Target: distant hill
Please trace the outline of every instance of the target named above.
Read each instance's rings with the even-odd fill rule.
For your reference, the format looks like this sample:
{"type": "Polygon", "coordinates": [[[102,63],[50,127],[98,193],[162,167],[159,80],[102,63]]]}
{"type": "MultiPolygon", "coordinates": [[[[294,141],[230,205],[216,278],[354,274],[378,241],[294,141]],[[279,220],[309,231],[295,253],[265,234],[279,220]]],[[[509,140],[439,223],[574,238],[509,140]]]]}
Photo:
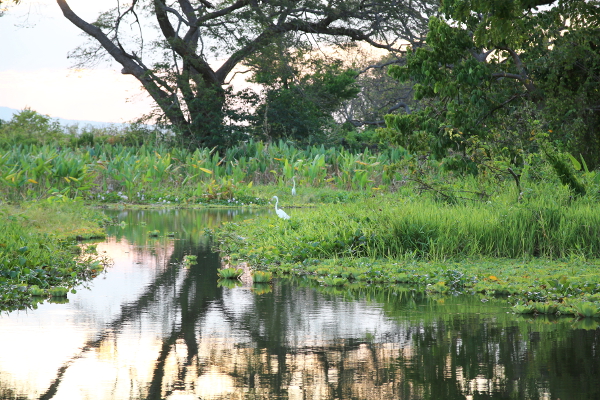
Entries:
{"type": "MultiPolygon", "coordinates": [[[[81,120],[74,120],[59,118],[51,118],[57,121],[63,126],[77,125],[80,127],[88,126],[89,125],[96,128],[101,128],[109,126],[115,126],[120,127],[128,124],[118,123],[112,123],[95,121],[81,120]]],[[[7,107],[0,106],[0,119],[7,121],[11,120],[14,114],[21,112],[23,110],[19,110],[7,107]]]]}

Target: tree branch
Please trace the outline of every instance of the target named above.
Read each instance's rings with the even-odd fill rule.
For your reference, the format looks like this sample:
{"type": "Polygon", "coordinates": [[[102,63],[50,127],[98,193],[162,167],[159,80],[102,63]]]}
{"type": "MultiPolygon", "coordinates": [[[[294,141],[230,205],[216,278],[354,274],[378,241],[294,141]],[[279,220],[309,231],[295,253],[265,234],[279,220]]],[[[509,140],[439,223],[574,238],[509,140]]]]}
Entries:
{"type": "MultiPolygon", "coordinates": [[[[169,42],[174,50],[184,61],[189,63],[197,72],[201,74],[206,81],[214,85],[219,85],[222,83],[208,63],[201,57],[196,54],[195,50],[195,46],[191,46],[178,36],[175,30],[168,19],[166,7],[164,0],[154,0],[156,16],[163,35],[169,42]]],[[[191,29],[197,30],[196,26],[191,29]]]]}
{"type": "Polygon", "coordinates": [[[520,81],[524,85],[528,92],[532,93],[536,92],[536,87],[533,82],[529,77],[526,69],[522,61],[517,53],[512,49],[508,47],[504,46],[496,46],[496,48],[500,50],[507,51],[510,55],[512,59],[519,74],[501,73],[503,72],[491,74],[494,77],[504,77],[516,79],[520,81]],[[503,74],[505,75],[498,75],[503,74]]]}
{"type": "Polygon", "coordinates": [[[178,124],[184,122],[185,118],[178,107],[173,107],[173,98],[172,94],[164,91],[158,87],[156,83],[151,77],[151,71],[139,65],[134,58],[116,45],[103,33],[101,29],[85,21],[73,12],[65,0],[57,0],[57,3],[61,9],[64,16],[76,26],[89,35],[95,38],[108,53],[118,62],[123,66],[122,73],[134,75],[152,97],[163,109],[168,118],[174,123],[178,124]]]}

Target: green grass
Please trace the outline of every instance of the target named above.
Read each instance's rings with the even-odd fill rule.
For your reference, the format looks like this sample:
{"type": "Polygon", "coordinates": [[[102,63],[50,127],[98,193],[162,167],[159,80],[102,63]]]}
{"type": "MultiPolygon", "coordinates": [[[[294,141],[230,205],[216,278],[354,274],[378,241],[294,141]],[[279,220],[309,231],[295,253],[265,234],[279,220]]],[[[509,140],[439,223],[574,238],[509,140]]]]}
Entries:
{"type": "Polygon", "coordinates": [[[542,257],[552,259],[561,259],[573,257],[600,258],[600,215],[590,204],[578,203],[568,207],[549,207],[542,204],[522,204],[510,205],[481,203],[456,205],[444,205],[425,199],[410,199],[399,197],[382,196],[340,205],[326,204],[306,209],[288,210],[293,216],[290,221],[259,218],[228,227],[223,232],[233,231],[251,239],[236,244],[241,248],[272,248],[274,257],[288,261],[302,261],[312,258],[355,257],[437,260],[476,257],[526,258],[542,257]]]}
{"type": "MultiPolygon", "coordinates": [[[[343,286],[355,282],[386,284],[406,283],[423,287],[429,292],[442,294],[476,292],[491,295],[511,295],[513,302],[562,302],[566,299],[577,298],[594,303],[600,300],[600,277],[597,273],[600,256],[600,218],[593,205],[583,202],[561,207],[541,201],[527,204],[483,203],[447,205],[423,198],[379,196],[344,204],[323,204],[318,207],[294,210],[290,221],[279,220],[275,215],[227,224],[215,231],[216,241],[222,244],[220,249],[237,261],[247,261],[254,268],[282,275],[302,275],[318,280],[324,286],[343,286]]],[[[547,312],[543,306],[538,304],[537,313],[547,312]]]]}
{"type": "Polygon", "coordinates": [[[69,289],[83,281],[91,278],[104,269],[106,262],[90,252],[82,252],[78,245],[77,252],[73,252],[74,240],[92,237],[103,237],[104,233],[99,223],[103,220],[102,214],[75,202],[50,204],[50,202],[24,204],[19,207],[0,205],[0,310],[10,310],[31,307],[48,296],[64,297],[69,289]]]}

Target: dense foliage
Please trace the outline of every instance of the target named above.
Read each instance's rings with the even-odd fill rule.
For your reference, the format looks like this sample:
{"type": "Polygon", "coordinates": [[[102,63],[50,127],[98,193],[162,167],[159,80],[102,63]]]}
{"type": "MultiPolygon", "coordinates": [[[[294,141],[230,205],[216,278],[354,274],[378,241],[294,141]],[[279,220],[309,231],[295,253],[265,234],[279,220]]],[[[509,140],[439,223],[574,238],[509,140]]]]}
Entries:
{"type": "Polygon", "coordinates": [[[350,69],[344,69],[340,63],[325,65],[321,62],[310,61],[307,70],[312,73],[302,73],[288,74],[288,78],[272,80],[270,74],[257,74],[255,81],[266,86],[263,99],[257,103],[252,125],[259,131],[252,136],[263,138],[267,141],[283,139],[287,139],[299,144],[319,144],[327,141],[328,125],[333,123],[333,113],[338,109],[344,101],[354,98],[360,90],[356,84],[356,72],[350,69]]]}
{"type": "Polygon", "coordinates": [[[555,2],[543,1],[464,1],[444,0],[441,5],[442,16],[430,19],[426,46],[412,49],[407,56],[406,65],[390,67],[390,74],[400,80],[414,81],[415,97],[421,101],[420,108],[411,114],[389,115],[387,136],[412,151],[430,153],[439,158],[447,156],[449,151],[463,156],[464,162],[505,159],[517,166],[524,166],[523,155],[536,150],[536,143],[530,142],[532,130],[540,129],[549,133],[549,140],[576,157],[582,156],[590,169],[600,166],[598,126],[600,55],[597,1],[559,1],[549,6],[535,7],[555,2]]]}
{"type": "Polygon", "coordinates": [[[452,204],[467,201],[485,201],[499,194],[507,194],[517,201],[526,199],[536,192],[538,184],[565,186],[567,198],[574,195],[594,200],[600,183],[600,175],[576,158],[559,150],[548,141],[546,133],[537,131],[531,143],[544,151],[524,155],[525,166],[510,175],[495,164],[470,177],[455,173],[456,164],[449,158],[435,160],[410,153],[402,147],[381,144],[377,150],[347,150],[343,147],[309,146],[301,150],[282,141],[270,144],[253,140],[224,152],[207,148],[192,150],[179,147],[173,137],[159,130],[133,126],[120,131],[84,130],[79,132],[68,129],[61,132],[50,119],[26,110],[0,126],[0,195],[6,200],[17,202],[30,199],[82,199],[96,201],[142,203],[173,202],[191,204],[228,204],[233,200],[256,203],[256,197],[264,199],[264,195],[256,196],[253,185],[290,186],[294,176],[299,187],[357,190],[375,193],[402,191],[430,192],[441,201],[452,204]]]}

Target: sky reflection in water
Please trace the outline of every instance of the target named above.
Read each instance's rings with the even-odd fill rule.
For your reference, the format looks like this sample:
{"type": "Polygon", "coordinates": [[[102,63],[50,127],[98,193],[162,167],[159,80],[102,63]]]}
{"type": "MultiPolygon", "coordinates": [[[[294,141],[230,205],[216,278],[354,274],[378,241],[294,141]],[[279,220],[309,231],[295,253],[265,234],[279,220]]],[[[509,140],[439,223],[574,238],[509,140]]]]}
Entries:
{"type": "Polygon", "coordinates": [[[75,294],[69,294],[68,304],[45,303],[34,310],[9,313],[0,317],[0,399],[8,399],[456,399],[499,398],[526,399],[600,399],[597,379],[600,375],[599,330],[573,328],[573,320],[545,318],[528,319],[510,314],[503,303],[492,300],[484,304],[478,295],[438,299],[404,287],[386,288],[365,287],[355,291],[317,287],[307,281],[283,282],[260,288],[244,285],[231,288],[217,286],[218,255],[212,252],[204,230],[231,218],[250,218],[253,214],[230,210],[140,210],[113,212],[122,225],[111,227],[111,236],[97,248],[113,259],[115,265],[75,294]],[[187,269],[180,263],[186,254],[198,255],[198,264],[187,269]],[[162,232],[155,239],[147,234],[152,229],[162,232]]]}

